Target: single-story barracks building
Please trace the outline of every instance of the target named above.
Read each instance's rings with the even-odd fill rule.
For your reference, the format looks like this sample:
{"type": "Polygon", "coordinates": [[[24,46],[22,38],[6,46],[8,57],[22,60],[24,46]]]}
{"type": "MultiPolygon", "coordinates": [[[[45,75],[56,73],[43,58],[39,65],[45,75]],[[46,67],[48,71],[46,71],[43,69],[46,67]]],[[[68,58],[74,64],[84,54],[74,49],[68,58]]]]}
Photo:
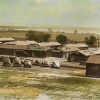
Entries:
{"type": "Polygon", "coordinates": [[[86,76],[91,77],[100,77],[100,55],[92,55],[94,56],[90,56],[86,63],[86,76]]]}
{"type": "Polygon", "coordinates": [[[43,46],[41,45],[44,44],[45,43],[40,43],[42,44],[40,45],[40,44],[34,41],[14,41],[10,42],[2,43],[0,45],[0,55],[9,55],[13,56],[26,57],[52,57],[50,56],[58,57],[62,57],[62,51],[59,49],[57,49],[61,47],[61,44],[54,42],[46,43],[45,42],[46,46],[44,45],[43,46]]]}

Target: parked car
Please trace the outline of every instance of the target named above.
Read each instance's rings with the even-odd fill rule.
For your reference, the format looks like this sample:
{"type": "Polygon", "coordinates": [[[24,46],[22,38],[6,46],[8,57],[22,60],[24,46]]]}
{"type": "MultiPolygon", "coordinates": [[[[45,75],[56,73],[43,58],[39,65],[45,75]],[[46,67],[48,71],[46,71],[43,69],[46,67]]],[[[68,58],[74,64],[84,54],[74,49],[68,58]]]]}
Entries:
{"type": "Polygon", "coordinates": [[[16,57],[14,56],[10,56],[9,58],[12,64],[13,63],[14,63],[16,57]]]}
{"type": "Polygon", "coordinates": [[[10,67],[11,66],[11,62],[9,58],[10,57],[3,57],[3,66],[10,67]]]}
{"type": "Polygon", "coordinates": [[[18,57],[16,57],[14,63],[13,62],[14,67],[21,67],[21,59],[18,57]]]}
{"type": "Polygon", "coordinates": [[[42,63],[38,60],[34,60],[32,64],[38,66],[42,65],[40,64],[42,63]]]}
{"type": "Polygon", "coordinates": [[[60,68],[60,64],[59,61],[54,61],[51,63],[51,67],[54,68],[60,68]]]}
{"type": "Polygon", "coordinates": [[[31,68],[32,66],[32,61],[30,60],[25,60],[24,63],[24,67],[27,68],[31,68]]]}
{"type": "Polygon", "coordinates": [[[50,65],[47,61],[43,61],[41,64],[42,67],[50,67],[50,65]]]}

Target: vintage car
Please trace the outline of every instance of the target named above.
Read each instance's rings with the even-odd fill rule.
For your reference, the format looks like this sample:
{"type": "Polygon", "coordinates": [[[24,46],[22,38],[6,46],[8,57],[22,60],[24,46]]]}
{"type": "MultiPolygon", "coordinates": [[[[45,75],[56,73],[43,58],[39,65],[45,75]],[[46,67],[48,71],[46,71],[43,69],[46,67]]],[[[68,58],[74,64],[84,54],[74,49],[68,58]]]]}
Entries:
{"type": "Polygon", "coordinates": [[[59,61],[54,61],[51,63],[51,67],[54,68],[60,68],[60,64],[59,61]]]}
{"type": "Polygon", "coordinates": [[[3,66],[10,67],[11,66],[11,62],[9,58],[10,57],[3,57],[3,66]]]}
{"type": "Polygon", "coordinates": [[[44,67],[50,67],[50,64],[46,61],[42,61],[41,66],[44,67]]]}
{"type": "Polygon", "coordinates": [[[24,63],[23,63],[25,68],[31,68],[32,66],[32,61],[30,60],[25,60],[24,63]]]}
{"type": "Polygon", "coordinates": [[[21,59],[18,57],[16,57],[14,62],[13,63],[14,67],[21,67],[21,59]]]}

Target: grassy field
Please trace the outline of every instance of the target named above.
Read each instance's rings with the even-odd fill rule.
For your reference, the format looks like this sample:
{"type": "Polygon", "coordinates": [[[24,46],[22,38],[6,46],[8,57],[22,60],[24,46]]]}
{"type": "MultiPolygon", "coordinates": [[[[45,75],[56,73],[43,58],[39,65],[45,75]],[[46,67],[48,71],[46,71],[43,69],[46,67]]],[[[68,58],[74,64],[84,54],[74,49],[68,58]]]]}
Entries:
{"type": "Polygon", "coordinates": [[[28,32],[24,31],[11,31],[13,32],[9,31],[3,31],[5,32],[1,31],[0,32],[0,37],[11,37],[16,39],[23,40],[26,38],[26,33],[28,32]]]}
{"type": "MultiPolygon", "coordinates": [[[[83,41],[84,41],[85,37],[91,36],[89,35],[91,34],[86,34],[76,33],[78,34],[72,33],[62,33],[66,36],[67,36],[68,39],[74,41],[80,41],[78,42],[83,41]]],[[[55,39],[58,34],[62,34],[60,33],[55,33],[51,35],[51,40],[55,40],[55,39]]],[[[97,37],[99,35],[94,35],[97,37]]]]}
{"type": "MultiPolygon", "coordinates": [[[[3,31],[5,32],[1,31],[0,32],[0,37],[12,37],[16,39],[23,40],[25,40],[26,39],[26,35],[27,31],[3,31]]],[[[62,33],[68,37],[68,39],[75,41],[84,41],[85,37],[91,36],[89,35],[91,34],[87,34],[83,33],[85,34],[77,33],[78,34],[72,33],[62,33]]],[[[53,42],[58,34],[62,34],[60,33],[52,33],[51,36],[50,40],[53,40],[53,42]]],[[[97,35],[93,34],[97,37],[100,35],[97,35]]]]}
{"type": "Polygon", "coordinates": [[[81,69],[80,70],[76,69],[58,69],[44,68],[40,68],[34,67],[36,68],[28,69],[16,69],[18,68],[12,69],[13,68],[8,69],[1,68],[0,71],[0,100],[13,100],[11,99],[17,100],[21,99],[26,100],[43,100],[41,99],[36,99],[40,96],[44,96],[44,98],[48,98],[47,97],[49,98],[44,100],[93,100],[100,99],[100,79],[95,79],[83,77],[79,77],[81,76],[79,75],[84,76],[85,71],[81,69]],[[79,74],[80,73],[82,74],[79,74]]]}

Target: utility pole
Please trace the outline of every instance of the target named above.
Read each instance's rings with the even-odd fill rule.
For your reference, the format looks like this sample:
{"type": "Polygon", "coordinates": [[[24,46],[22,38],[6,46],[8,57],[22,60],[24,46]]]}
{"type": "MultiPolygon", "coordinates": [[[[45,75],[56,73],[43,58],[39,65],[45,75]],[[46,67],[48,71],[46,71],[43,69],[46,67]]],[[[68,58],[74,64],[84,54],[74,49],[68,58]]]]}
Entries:
{"type": "Polygon", "coordinates": [[[97,44],[98,42],[98,48],[100,46],[99,43],[99,37],[98,35],[97,44]]]}
{"type": "Polygon", "coordinates": [[[52,28],[47,29],[49,30],[49,34],[52,34],[53,31],[52,28]]]}

